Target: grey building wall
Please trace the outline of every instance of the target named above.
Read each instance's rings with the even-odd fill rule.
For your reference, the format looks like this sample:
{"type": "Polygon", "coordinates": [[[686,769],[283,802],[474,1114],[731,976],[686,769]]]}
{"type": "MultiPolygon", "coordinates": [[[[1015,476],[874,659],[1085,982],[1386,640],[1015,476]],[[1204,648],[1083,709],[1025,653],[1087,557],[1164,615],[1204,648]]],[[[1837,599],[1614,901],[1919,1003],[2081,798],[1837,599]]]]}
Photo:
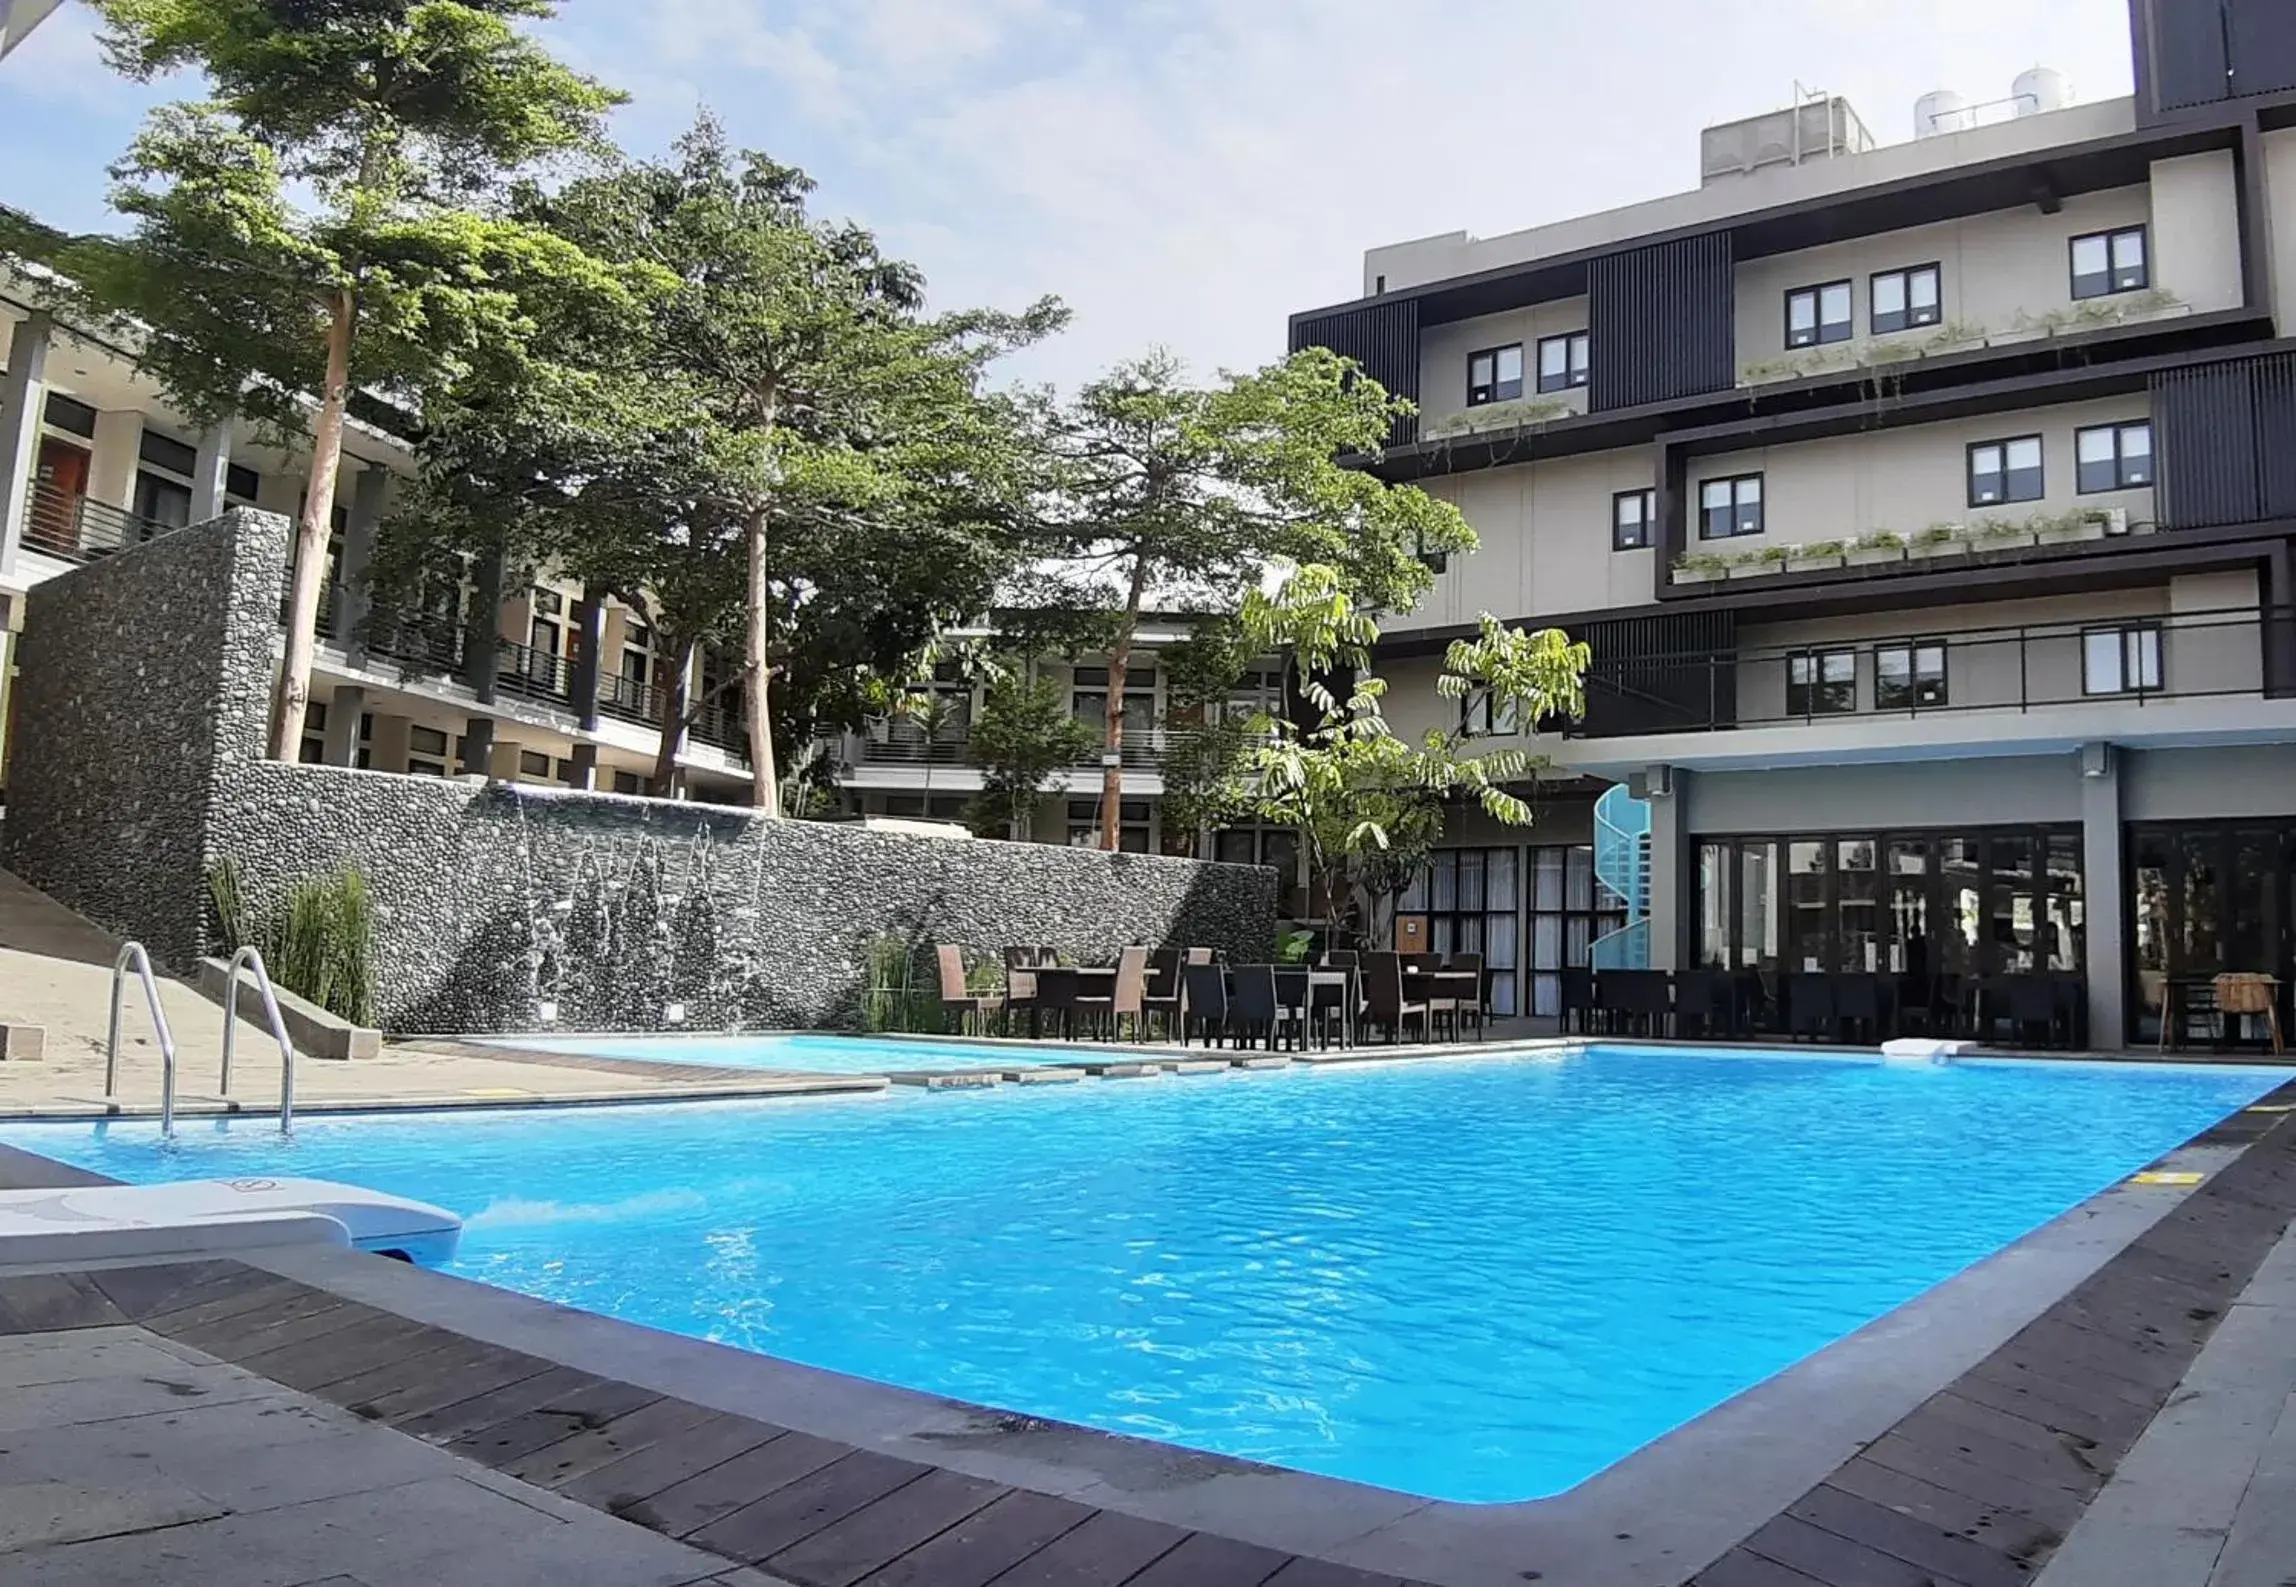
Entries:
{"type": "Polygon", "coordinates": [[[1276,877],[1268,869],[1043,846],[916,837],[761,818],[746,810],[263,761],[288,524],[249,510],[105,559],[38,587],[31,596],[22,648],[19,733],[4,844],[8,867],[109,928],[144,940],[157,958],[181,968],[208,947],[206,873],[221,860],[235,863],[255,909],[275,908],[295,881],[356,863],[376,895],[381,1022],[404,1031],[530,1029],[554,1002],[559,1026],[605,1029],[825,1024],[855,1007],[870,939],[890,932],[913,944],[1048,944],[1081,957],[1103,957],[1134,941],[1211,945],[1237,957],[1265,956],[1273,942],[1276,877]]]}
{"type": "Polygon", "coordinates": [[[155,956],[181,965],[201,950],[208,821],[229,771],[262,753],[289,525],[274,515],[239,508],[217,521],[78,568],[32,588],[19,644],[16,715],[6,822],[0,825],[0,852],[8,868],[110,929],[142,938],[155,956]]]}
{"type": "Polygon", "coordinates": [[[2278,744],[2121,752],[2122,814],[2126,821],[2205,820],[2296,816],[2296,745],[2278,744]]]}
{"type": "Polygon", "coordinates": [[[1692,833],[1743,834],[1942,828],[2023,823],[2080,822],[2083,808],[2078,755],[2062,755],[1782,768],[1756,771],[1701,771],[1690,779],[1686,826],[1692,833]]]}

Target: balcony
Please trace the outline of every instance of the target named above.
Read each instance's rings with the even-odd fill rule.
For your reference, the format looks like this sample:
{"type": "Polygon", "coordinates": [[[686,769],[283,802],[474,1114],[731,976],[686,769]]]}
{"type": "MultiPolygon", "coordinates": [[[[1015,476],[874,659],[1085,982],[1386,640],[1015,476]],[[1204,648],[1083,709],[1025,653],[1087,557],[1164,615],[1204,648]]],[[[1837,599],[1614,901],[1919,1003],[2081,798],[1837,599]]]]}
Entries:
{"type": "Polygon", "coordinates": [[[2296,687],[2296,609],[2248,609],[2111,617],[2003,628],[1742,648],[1721,652],[1596,656],[1586,678],[1588,712],[1564,734],[1574,739],[1605,739],[1823,726],[1912,743],[1937,719],[1972,713],[2025,714],[2082,707],[2158,712],[2165,732],[2198,700],[2257,698],[2296,687]]]}
{"type": "Polygon", "coordinates": [[[65,561],[83,564],[165,534],[180,526],[162,523],[59,488],[46,481],[34,481],[27,507],[22,542],[27,549],[65,561]]]}
{"type": "Polygon", "coordinates": [[[528,645],[504,642],[499,648],[496,693],[548,704],[561,704],[571,701],[573,675],[570,664],[563,655],[528,645]]]}

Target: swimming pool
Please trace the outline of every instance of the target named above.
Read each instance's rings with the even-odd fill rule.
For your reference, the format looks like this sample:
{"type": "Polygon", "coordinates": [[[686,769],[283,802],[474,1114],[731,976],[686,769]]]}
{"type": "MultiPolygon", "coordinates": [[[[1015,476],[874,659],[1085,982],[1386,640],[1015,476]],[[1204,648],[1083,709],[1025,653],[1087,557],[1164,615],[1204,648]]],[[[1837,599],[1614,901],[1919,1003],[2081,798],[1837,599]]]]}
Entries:
{"type": "Polygon", "coordinates": [[[716,1065],[731,1068],[851,1075],[907,1071],[1029,1066],[1063,1061],[1059,1054],[1013,1047],[1000,1048],[943,1041],[904,1041],[894,1038],[785,1033],[767,1034],[649,1037],[632,1035],[546,1036],[483,1039],[480,1044],[528,1051],[677,1064],[716,1065]]]}
{"type": "Polygon", "coordinates": [[[2288,1070],[2008,1062],[1910,1066],[1833,1058],[1596,1048],[1581,1055],[1434,1061],[947,1094],[303,1119],[286,1145],[262,1122],[182,1121],[180,1145],[162,1148],[151,1123],[0,1125],[0,1139],[133,1180],[285,1172],[342,1178],[448,1205],[471,1220],[453,1271],[552,1300],[944,1395],[1447,1499],[1506,1502],[1556,1493],[1991,1253],[2271,1089],[2288,1070]]]}

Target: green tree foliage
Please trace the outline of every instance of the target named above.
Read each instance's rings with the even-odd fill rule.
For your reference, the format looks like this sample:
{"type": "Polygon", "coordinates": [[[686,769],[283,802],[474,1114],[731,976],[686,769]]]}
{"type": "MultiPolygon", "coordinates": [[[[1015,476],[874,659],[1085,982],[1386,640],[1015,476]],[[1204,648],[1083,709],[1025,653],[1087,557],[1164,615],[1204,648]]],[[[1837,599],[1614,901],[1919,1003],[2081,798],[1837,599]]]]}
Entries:
{"type": "MultiPolygon", "coordinates": [[[[1249,755],[1255,802],[1261,818],[1299,831],[1316,889],[1335,925],[1347,914],[1349,899],[1361,898],[1366,939],[1383,943],[1390,934],[1393,901],[1421,870],[1443,834],[1446,805],[1466,801],[1500,824],[1525,827],[1534,819],[1531,805],[1508,787],[1532,776],[1542,761],[1517,744],[1475,751],[1464,730],[1430,730],[1414,743],[1391,730],[1380,709],[1387,685],[1369,670],[1379,631],[1371,615],[1358,607],[1335,569],[1303,566],[1272,595],[1256,592],[1246,602],[1243,625],[1257,646],[1289,655],[1316,715],[1312,723],[1272,720],[1272,738],[1249,755]],[[1336,676],[1348,679],[1344,699],[1323,680],[1336,676]]],[[[1437,689],[1444,697],[1489,705],[1495,720],[1534,725],[1583,711],[1582,678],[1589,650],[1557,629],[1525,633],[1484,615],[1477,639],[1451,645],[1437,689]]]]}
{"type": "Polygon", "coordinates": [[[1023,835],[1034,816],[1039,795],[1052,778],[1075,765],[1098,741],[1093,729],[1073,716],[1061,691],[1050,682],[1009,675],[989,687],[980,716],[973,725],[968,744],[968,755],[983,774],[983,787],[970,806],[969,817],[974,830],[983,836],[1008,837],[1023,835]]]}
{"type": "MultiPolygon", "coordinates": [[[[1123,686],[1143,605],[1150,598],[1229,612],[1275,568],[1318,564],[1335,570],[1362,604],[1374,609],[1407,610],[1429,584],[1422,552],[1471,549],[1475,538],[1457,509],[1411,486],[1392,486],[1337,461],[1344,454],[1378,454],[1395,420],[1413,410],[1336,354],[1313,348],[1254,373],[1228,376],[1208,388],[1190,384],[1177,361],[1160,354],[1120,366],[1045,416],[1056,468],[1050,572],[1039,580],[1036,604],[1103,611],[1110,668],[1105,746],[1121,751],[1123,686]]],[[[1113,763],[1104,774],[1101,817],[1103,847],[1119,845],[1121,772],[1113,763]]]]}
{"type": "Polygon", "coordinates": [[[1193,833],[1230,824],[1250,813],[1249,753],[1271,730],[1252,713],[1231,710],[1231,701],[1258,654],[1237,618],[1222,616],[1198,620],[1185,640],[1165,648],[1159,660],[1164,675],[1166,747],[1161,761],[1165,831],[1193,833]]]}
{"type": "Polygon", "coordinates": [[[211,99],[159,108],[115,171],[114,205],[135,224],[125,245],[91,257],[90,292],[147,327],[142,362],[187,412],[206,423],[240,415],[283,437],[306,429],[303,392],[319,392],[288,612],[286,653],[271,726],[271,753],[291,759],[300,740],[345,418],[354,386],[405,401],[428,385],[489,364],[517,366],[540,339],[528,302],[537,294],[621,304],[629,283],[563,239],[512,218],[502,205],[504,180],[533,161],[593,146],[615,94],[555,61],[520,24],[555,13],[546,0],[95,0],[111,64],[140,81],[191,68],[206,74],[211,99]]]}

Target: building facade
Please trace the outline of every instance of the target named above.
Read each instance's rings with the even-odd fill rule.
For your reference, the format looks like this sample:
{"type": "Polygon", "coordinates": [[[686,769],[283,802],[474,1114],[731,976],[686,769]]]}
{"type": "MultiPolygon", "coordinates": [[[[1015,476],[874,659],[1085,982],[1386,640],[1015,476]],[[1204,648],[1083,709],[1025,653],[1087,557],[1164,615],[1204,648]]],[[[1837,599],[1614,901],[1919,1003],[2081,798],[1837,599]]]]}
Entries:
{"type": "Polygon", "coordinates": [[[1368,251],[1361,299],[1293,316],[1292,345],[1333,347],[1420,408],[1370,468],[1455,501],[1480,535],[1416,611],[1386,624],[1391,716],[1412,729],[1458,709],[1430,687],[1440,649],[1486,612],[1584,637],[1594,651],[1585,719],[1536,735],[1560,770],[1648,801],[1633,884],[1596,881],[1597,813],[1587,798],[1553,798],[1531,841],[1462,827],[1416,906],[1510,934],[1528,1009],[1550,1010],[1553,978],[1646,911],[1649,964],[1805,971],[2081,976],[2094,1045],[2153,1039],[2164,981],[2234,969],[2296,975],[2296,10],[2235,0],[2131,0],[2134,97],[2075,104],[2056,73],[2029,71],[1997,102],[1925,95],[1912,138],[1878,145],[1848,105],[1824,98],[1706,132],[1697,191],[1501,237],[1436,236],[1368,251]]]}

